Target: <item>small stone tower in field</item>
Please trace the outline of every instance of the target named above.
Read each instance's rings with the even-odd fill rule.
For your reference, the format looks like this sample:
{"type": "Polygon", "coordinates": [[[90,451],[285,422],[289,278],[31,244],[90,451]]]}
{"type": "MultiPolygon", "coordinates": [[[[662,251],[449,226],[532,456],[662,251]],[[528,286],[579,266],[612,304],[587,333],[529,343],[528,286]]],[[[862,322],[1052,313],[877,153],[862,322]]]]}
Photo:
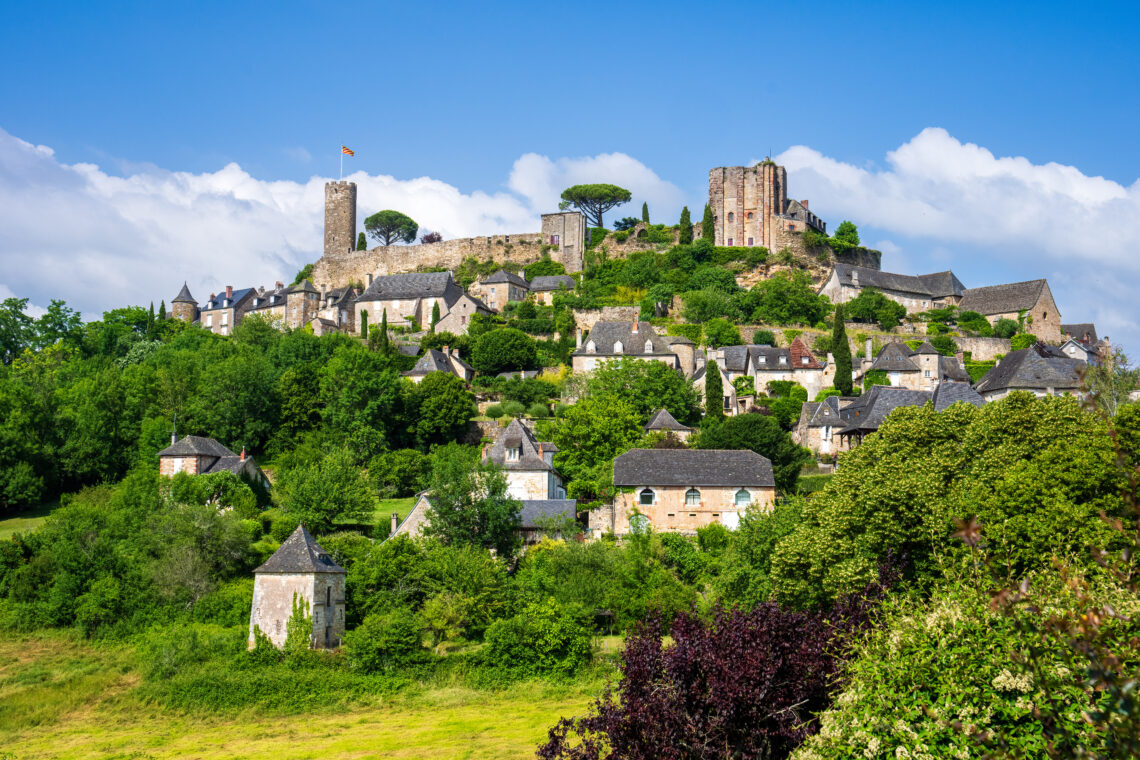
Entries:
{"type": "Polygon", "coordinates": [[[287,623],[292,614],[294,595],[307,601],[313,622],[311,644],[313,648],[335,648],[339,646],[345,630],[344,604],[346,571],[334,562],[303,526],[299,526],[266,562],[255,570],[255,581],[248,642],[250,649],[254,646],[254,628],[258,628],[278,647],[283,647],[287,634],[287,623]]]}
{"type": "Polygon", "coordinates": [[[198,303],[189,292],[186,282],[172,302],[172,306],[171,315],[176,318],[192,324],[198,317],[199,311],[198,303]]]}
{"type": "Polygon", "coordinates": [[[339,181],[325,183],[324,256],[343,254],[355,249],[356,233],[357,188],[354,182],[339,181]]]}

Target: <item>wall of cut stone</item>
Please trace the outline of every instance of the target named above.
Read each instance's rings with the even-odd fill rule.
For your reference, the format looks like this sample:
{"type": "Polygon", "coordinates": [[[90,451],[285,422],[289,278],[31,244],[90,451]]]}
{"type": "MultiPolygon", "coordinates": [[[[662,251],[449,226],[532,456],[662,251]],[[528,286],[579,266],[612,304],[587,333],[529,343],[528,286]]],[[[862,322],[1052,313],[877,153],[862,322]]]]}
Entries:
{"type": "Polygon", "coordinates": [[[1010,340],[1001,338],[989,337],[956,337],[952,338],[962,352],[970,352],[973,361],[989,361],[995,359],[999,354],[1003,355],[1008,354],[1011,350],[1010,340]]]}

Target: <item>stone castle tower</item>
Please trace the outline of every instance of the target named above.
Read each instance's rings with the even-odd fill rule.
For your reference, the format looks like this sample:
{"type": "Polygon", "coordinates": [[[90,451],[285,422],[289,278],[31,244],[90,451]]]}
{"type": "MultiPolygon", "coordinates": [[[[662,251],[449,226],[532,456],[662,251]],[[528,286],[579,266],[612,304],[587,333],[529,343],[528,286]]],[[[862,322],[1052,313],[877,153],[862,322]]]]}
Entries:
{"type": "Polygon", "coordinates": [[[339,181],[325,183],[324,256],[343,254],[354,249],[356,241],[357,188],[354,182],[339,181]]]}
{"type": "Polygon", "coordinates": [[[788,200],[787,170],[768,159],[754,166],[718,167],[709,172],[709,201],[715,220],[715,246],[763,246],[775,251],[779,246],[781,232],[802,232],[807,226],[825,233],[825,224],[809,210],[807,201],[788,200]]]}
{"type": "Polygon", "coordinates": [[[171,313],[172,317],[191,323],[198,319],[199,313],[199,306],[197,302],[190,293],[186,282],[172,302],[172,309],[171,313]]]}

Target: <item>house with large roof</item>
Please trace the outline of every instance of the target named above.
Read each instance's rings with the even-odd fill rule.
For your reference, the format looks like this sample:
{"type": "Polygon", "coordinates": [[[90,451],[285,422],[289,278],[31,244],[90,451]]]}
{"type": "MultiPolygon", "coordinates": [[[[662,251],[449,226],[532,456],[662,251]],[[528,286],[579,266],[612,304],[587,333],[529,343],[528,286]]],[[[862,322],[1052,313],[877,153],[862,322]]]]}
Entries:
{"type": "Polygon", "coordinates": [[[844,425],[840,411],[856,399],[831,396],[817,402],[806,402],[802,405],[800,418],[791,432],[791,436],[794,442],[809,449],[816,455],[832,455],[848,449],[846,443],[837,433],[844,425]]]}
{"type": "Polygon", "coordinates": [[[302,524],[289,536],[266,562],[254,570],[254,587],[247,646],[252,649],[255,645],[255,630],[260,630],[276,647],[283,647],[287,637],[287,624],[293,613],[294,599],[305,602],[312,619],[311,648],[331,649],[339,647],[345,631],[345,572],[316,541],[302,524]]]}
{"type": "Polygon", "coordinates": [[[715,360],[707,359],[697,368],[690,381],[702,405],[706,405],[707,415],[708,392],[707,385],[711,372],[720,372],[723,403],[722,410],[727,417],[745,413],[755,400],[755,395],[740,396],[731,380],[726,373],[715,360]]]}
{"type": "Polygon", "coordinates": [[[593,371],[602,363],[625,357],[642,360],[661,362],[688,375],[681,363],[678,353],[671,343],[657,333],[649,322],[637,320],[625,321],[597,321],[582,343],[572,354],[572,371],[583,373],[593,371]]]}
{"type": "Polygon", "coordinates": [[[832,303],[845,303],[855,298],[865,289],[872,288],[904,306],[909,314],[958,304],[966,290],[964,286],[952,271],[913,276],[892,273],[866,267],[837,263],[817,292],[828,297],[832,303]]]}
{"type": "MultiPolygon", "coordinates": [[[[576,526],[571,528],[576,534],[577,504],[575,499],[519,499],[520,507],[516,529],[524,545],[531,545],[539,542],[553,528],[558,536],[569,539],[559,529],[569,525],[576,526]]],[[[402,521],[397,513],[393,513],[389,538],[403,535],[414,538],[424,535],[425,530],[430,523],[432,505],[430,492],[425,491],[418,494],[412,508],[402,521]]]]}
{"type": "Polygon", "coordinates": [[[1062,337],[1060,313],[1045,278],[1027,281],[968,289],[963,293],[959,308],[963,311],[974,311],[983,315],[993,324],[1003,318],[1018,321],[1024,320],[1025,330],[1043,341],[1060,342],[1062,337]]]}
{"type": "Polygon", "coordinates": [[[553,295],[560,291],[573,291],[577,285],[576,279],[568,275],[535,276],[529,283],[529,291],[534,297],[536,304],[553,305],[553,295]]]}
{"type": "Polygon", "coordinates": [[[170,446],[158,452],[160,474],[169,478],[179,473],[196,474],[209,474],[226,471],[231,472],[239,477],[268,487],[269,481],[251,456],[247,456],[244,447],[238,455],[213,438],[189,435],[178,439],[174,435],[170,446]]]}
{"type": "Polygon", "coordinates": [[[849,449],[859,444],[865,436],[875,432],[895,409],[906,406],[920,407],[931,402],[935,411],[940,412],[957,403],[965,403],[978,407],[982,406],[986,401],[966,382],[949,381],[940,383],[932,390],[915,390],[907,388],[877,385],[848,405],[839,408],[843,426],[833,434],[839,436],[841,449],[849,449]]]}
{"type": "Polygon", "coordinates": [[[494,442],[484,452],[483,461],[493,463],[504,471],[510,496],[523,500],[535,500],[564,499],[566,495],[562,477],[553,464],[554,456],[559,449],[553,442],[540,442],[526,425],[516,418],[512,420],[494,442]]]}
{"type": "Polygon", "coordinates": [[[529,280],[519,274],[501,269],[475,284],[471,289],[480,296],[490,309],[500,313],[508,302],[520,302],[532,295],[536,303],[549,305],[553,303],[553,294],[561,290],[572,291],[578,286],[576,280],[568,275],[541,275],[529,280]]]}
{"type": "Polygon", "coordinates": [[[474,368],[459,357],[459,350],[445,346],[440,349],[428,349],[417,361],[412,369],[401,374],[417,384],[432,372],[446,372],[454,375],[465,382],[470,382],[475,374],[474,368]]]}
{"type": "Polygon", "coordinates": [[[770,511],[775,500],[775,480],[770,460],[750,450],[635,449],[616,457],[613,465],[615,494],[613,506],[590,513],[590,532],[594,536],[609,532],[621,536],[643,527],[651,526],[653,530],[693,534],[700,528],[717,522],[733,529],[738,525],[740,515],[752,507],[770,511]]]}
{"type": "Polygon", "coordinates": [[[682,441],[686,441],[695,429],[679,423],[666,409],[662,408],[655,412],[643,429],[647,433],[661,433],[674,435],[682,441]]]}
{"type": "Polygon", "coordinates": [[[855,379],[860,380],[870,371],[881,371],[885,373],[891,386],[915,390],[932,390],[943,382],[969,382],[970,378],[958,356],[950,357],[944,356],[928,342],[924,341],[915,350],[900,342],[892,342],[885,345],[870,364],[865,363],[855,379]]]}
{"type": "Polygon", "coordinates": [[[231,285],[226,287],[222,294],[211,294],[208,300],[199,308],[199,322],[201,326],[219,335],[229,335],[240,322],[250,307],[257,290],[253,288],[234,289],[231,285]]]}
{"type": "Polygon", "coordinates": [[[1083,361],[1065,356],[1056,348],[1038,343],[1028,348],[1010,352],[979,380],[974,389],[987,401],[993,401],[1004,397],[1014,391],[1027,391],[1039,397],[1054,395],[1072,395],[1082,399],[1085,395],[1081,374],[1086,365],[1083,361]]]}
{"type": "MultiPolygon", "coordinates": [[[[438,306],[442,322],[457,303],[468,294],[455,282],[451,271],[440,272],[393,274],[374,278],[355,300],[355,324],[359,332],[365,322],[370,325],[378,325],[386,312],[389,327],[405,324],[413,324],[426,329],[430,325],[434,307],[438,306]]],[[[468,319],[460,319],[461,324],[451,325],[457,334],[466,332],[468,319]]],[[[473,302],[467,310],[467,318],[478,311],[478,305],[473,302]]]]}
{"type": "Polygon", "coordinates": [[[774,381],[790,381],[798,383],[806,388],[810,397],[815,397],[823,388],[831,385],[834,379],[834,367],[819,361],[797,335],[789,347],[782,348],[753,344],[721,347],[715,351],[716,362],[724,371],[729,383],[742,376],[751,377],[758,392],[766,393],[767,383],[774,381]]]}

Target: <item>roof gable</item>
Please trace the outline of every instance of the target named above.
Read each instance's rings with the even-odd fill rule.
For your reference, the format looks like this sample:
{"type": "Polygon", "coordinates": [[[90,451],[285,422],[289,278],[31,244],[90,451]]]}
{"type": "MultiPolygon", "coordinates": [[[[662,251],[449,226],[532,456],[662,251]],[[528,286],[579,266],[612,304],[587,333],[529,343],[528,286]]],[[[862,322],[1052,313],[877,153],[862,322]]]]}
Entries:
{"type": "Polygon", "coordinates": [[[770,460],[750,450],[634,449],[614,459],[614,485],[618,487],[659,486],[663,487],[672,486],[774,487],[775,483],[770,460]]]}
{"type": "Polygon", "coordinates": [[[666,409],[662,408],[657,411],[646,425],[644,429],[647,431],[659,430],[680,431],[691,432],[692,428],[683,425],[676,420],[666,409]]]}
{"type": "MultiPolygon", "coordinates": [[[[484,459],[508,471],[549,471],[554,469],[539,452],[539,447],[543,446],[543,454],[547,453],[546,444],[540,444],[528,427],[515,418],[505,429],[488,450],[484,459]],[[517,458],[507,458],[507,449],[519,449],[517,458]]],[[[550,452],[557,451],[553,447],[550,452]]]]}
{"type": "Polygon", "coordinates": [[[206,437],[187,435],[168,447],[159,452],[158,456],[182,457],[190,456],[237,457],[235,453],[214,439],[206,437]]]}
{"type": "Polygon", "coordinates": [[[979,392],[991,392],[1003,390],[1034,390],[1075,391],[1081,387],[1081,369],[1086,365],[1081,360],[1065,357],[1043,356],[1032,347],[1009,353],[977,383],[976,388],[979,392]]]}
{"type": "Polygon", "coordinates": [[[463,291],[455,282],[451,271],[440,272],[395,274],[377,277],[356,300],[359,302],[397,300],[410,300],[429,297],[443,299],[450,305],[457,299],[463,291]]]}
{"type": "Polygon", "coordinates": [[[335,573],[344,574],[346,571],[334,562],[329,555],[315,540],[301,523],[295,530],[269,559],[254,571],[255,574],[275,573],[280,574],[307,573],[335,573]]]}

